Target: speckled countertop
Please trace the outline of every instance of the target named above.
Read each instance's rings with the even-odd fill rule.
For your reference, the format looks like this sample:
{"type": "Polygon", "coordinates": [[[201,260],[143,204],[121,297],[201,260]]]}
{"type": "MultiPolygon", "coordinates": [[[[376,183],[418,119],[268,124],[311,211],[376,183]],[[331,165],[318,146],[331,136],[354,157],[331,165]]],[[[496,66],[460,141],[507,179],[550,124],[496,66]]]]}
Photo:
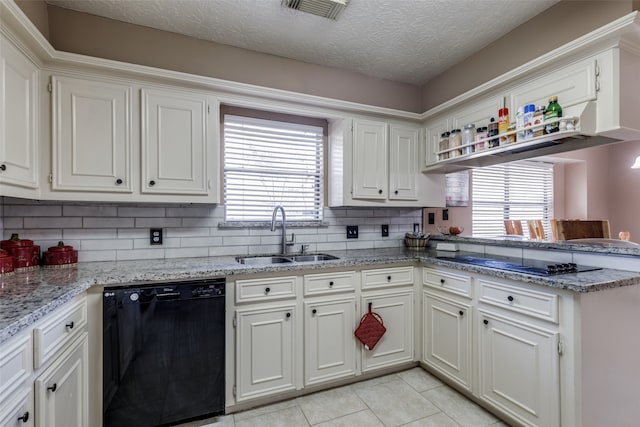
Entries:
{"type": "Polygon", "coordinates": [[[179,259],[81,263],[77,267],[68,269],[42,269],[0,277],[0,344],[74,297],[95,285],[125,285],[137,282],[170,281],[260,273],[322,270],[329,268],[337,268],[420,262],[529,283],[580,292],[591,292],[616,287],[640,284],[640,273],[607,269],[589,272],[550,277],[542,277],[504,271],[478,266],[463,264],[436,258],[436,250],[413,251],[402,248],[344,251],[330,252],[341,259],[322,262],[250,266],[237,263],[233,257],[187,258],[179,259]]]}

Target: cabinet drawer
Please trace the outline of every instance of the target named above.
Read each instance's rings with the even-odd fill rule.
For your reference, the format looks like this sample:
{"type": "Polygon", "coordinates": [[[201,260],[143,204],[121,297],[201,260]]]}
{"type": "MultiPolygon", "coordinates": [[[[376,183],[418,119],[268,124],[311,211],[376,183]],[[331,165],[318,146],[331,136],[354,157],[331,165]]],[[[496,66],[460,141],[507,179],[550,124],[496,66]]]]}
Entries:
{"type": "Polygon", "coordinates": [[[7,407],[0,406],[0,426],[7,427],[25,427],[35,425],[34,421],[33,398],[32,389],[25,387],[16,394],[16,396],[12,396],[14,399],[7,403],[7,407]]]}
{"type": "Polygon", "coordinates": [[[472,289],[471,278],[470,276],[454,273],[448,271],[431,269],[432,268],[423,268],[423,284],[432,287],[455,294],[467,297],[472,299],[472,289]]]}
{"type": "Polygon", "coordinates": [[[86,324],[87,320],[87,314],[86,297],[82,299],[62,308],[55,312],[42,324],[34,329],[34,368],[38,368],[42,366],[69,342],[76,337],[86,324]]]}
{"type": "Polygon", "coordinates": [[[502,283],[481,279],[479,281],[479,301],[483,303],[520,313],[533,317],[558,323],[558,295],[513,286],[502,283]]]}
{"type": "Polygon", "coordinates": [[[366,270],[362,270],[362,289],[370,289],[393,286],[409,285],[414,283],[413,267],[409,266],[407,267],[385,268],[384,269],[366,270]]]}
{"type": "Polygon", "coordinates": [[[304,277],[304,296],[349,291],[354,291],[355,272],[351,271],[341,272],[306,275],[304,277]]]}
{"type": "Polygon", "coordinates": [[[31,337],[28,333],[21,336],[13,338],[8,344],[3,344],[0,354],[0,404],[5,400],[13,395],[14,391],[21,386],[23,386],[24,382],[29,376],[31,372],[31,347],[32,349],[31,337]]]}
{"type": "Polygon", "coordinates": [[[287,298],[292,298],[296,296],[296,276],[283,277],[260,279],[254,279],[240,280],[236,281],[236,303],[256,301],[263,301],[287,298]]]}

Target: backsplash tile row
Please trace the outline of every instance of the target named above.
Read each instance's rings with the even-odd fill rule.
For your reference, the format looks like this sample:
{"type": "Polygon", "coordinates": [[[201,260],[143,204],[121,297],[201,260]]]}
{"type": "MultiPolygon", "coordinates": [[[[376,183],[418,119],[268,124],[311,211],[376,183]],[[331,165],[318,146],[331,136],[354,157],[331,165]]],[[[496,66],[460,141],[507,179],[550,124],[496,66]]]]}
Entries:
{"type": "MultiPolygon", "coordinates": [[[[274,233],[268,228],[218,228],[218,224],[224,220],[224,207],[213,205],[143,205],[108,203],[91,203],[36,201],[5,197],[0,199],[0,230],[3,239],[9,238],[12,233],[19,233],[20,237],[33,240],[44,250],[61,240],[79,250],[79,261],[103,261],[172,258],[273,253],[280,252],[281,230],[279,226],[274,233]],[[163,228],[163,244],[159,246],[149,245],[149,228],[163,228]]],[[[402,246],[404,233],[413,229],[413,223],[421,223],[421,210],[413,208],[324,208],[324,220],[329,226],[301,228],[290,226],[287,230],[288,235],[295,233],[295,245],[290,251],[299,252],[302,244],[309,245],[309,252],[395,247],[402,246]],[[359,239],[346,239],[346,225],[359,225],[359,239]],[[389,237],[381,237],[380,226],[389,223],[389,237]]]]}

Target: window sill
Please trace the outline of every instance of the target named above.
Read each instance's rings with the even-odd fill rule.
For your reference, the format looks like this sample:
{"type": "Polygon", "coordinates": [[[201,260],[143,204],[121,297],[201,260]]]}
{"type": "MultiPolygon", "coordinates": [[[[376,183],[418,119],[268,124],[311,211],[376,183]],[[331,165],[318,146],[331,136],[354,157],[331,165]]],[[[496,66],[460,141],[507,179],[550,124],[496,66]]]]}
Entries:
{"type": "MultiPolygon", "coordinates": [[[[271,229],[271,221],[224,221],[218,223],[218,229],[231,229],[252,228],[271,229]]],[[[321,221],[287,221],[286,226],[289,228],[310,228],[314,227],[319,228],[326,228],[329,226],[329,222],[321,221]]],[[[281,221],[277,221],[275,226],[280,227],[282,223],[281,221]]]]}

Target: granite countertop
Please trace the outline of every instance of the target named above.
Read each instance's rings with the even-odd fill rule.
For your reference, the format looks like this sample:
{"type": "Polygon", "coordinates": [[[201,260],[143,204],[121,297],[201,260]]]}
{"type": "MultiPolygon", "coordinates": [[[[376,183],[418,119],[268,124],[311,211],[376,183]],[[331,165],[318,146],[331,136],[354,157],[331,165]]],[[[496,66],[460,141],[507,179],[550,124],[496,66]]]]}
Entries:
{"type": "Polygon", "coordinates": [[[449,260],[436,258],[436,251],[432,249],[416,251],[403,248],[369,250],[333,251],[327,253],[338,256],[339,260],[271,265],[245,265],[237,263],[233,257],[182,258],[178,259],[80,263],[75,268],[57,269],[42,269],[0,276],[0,344],[79,294],[96,285],[128,285],[136,283],[183,280],[214,277],[225,277],[261,273],[284,273],[378,265],[420,262],[529,283],[579,292],[590,292],[616,287],[640,284],[640,274],[627,271],[606,269],[588,272],[549,277],[542,277],[498,270],[491,268],[457,263],[449,260]]]}

